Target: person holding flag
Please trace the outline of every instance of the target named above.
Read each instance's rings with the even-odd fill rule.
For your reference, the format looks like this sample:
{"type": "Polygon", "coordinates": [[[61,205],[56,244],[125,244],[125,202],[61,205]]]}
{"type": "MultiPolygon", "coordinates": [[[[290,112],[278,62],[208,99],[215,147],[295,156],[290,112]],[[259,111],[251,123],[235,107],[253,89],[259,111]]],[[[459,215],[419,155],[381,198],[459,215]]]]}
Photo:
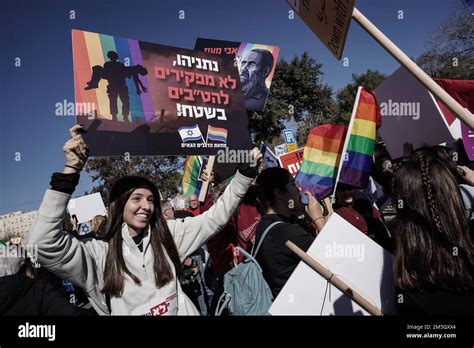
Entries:
{"type": "MultiPolygon", "coordinates": [[[[262,269],[262,273],[275,299],[300,261],[284,243],[289,240],[305,251],[310,247],[315,237],[298,224],[294,214],[302,209],[302,204],[300,198],[300,190],[296,185],[293,177],[288,170],[277,167],[264,169],[257,178],[256,182],[257,198],[262,216],[257,226],[255,242],[256,247],[260,244],[255,257],[262,269]]],[[[324,227],[326,220],[320,205],[308,190],[305,194],[309,200],[305,211],[319,231],[324,227]]]]}

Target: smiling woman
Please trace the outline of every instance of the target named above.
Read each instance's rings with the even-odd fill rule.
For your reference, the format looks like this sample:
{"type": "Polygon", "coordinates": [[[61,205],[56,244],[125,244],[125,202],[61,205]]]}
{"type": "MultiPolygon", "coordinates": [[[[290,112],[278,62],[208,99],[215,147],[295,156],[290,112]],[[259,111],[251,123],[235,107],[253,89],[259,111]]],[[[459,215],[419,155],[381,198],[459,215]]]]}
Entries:
{"type": "MultiPolygon", "coordinates": [[[[104,240],[91,240],[83,244],[70,235],[63,233],[60,226],[68,202],[79,180],[79,174],[88,158],[88,149],[80,134],[81,126],[75,126],[70,131],[72,137],[63,147],[67,163],[62,173],[54,173],[51,182],[51,189],[46,192],[38,213],[38,217],[29,234],[28,244],[38,246],[38,260],[43,267],[83,288],[95,310],[102,315],[195,315],[199,313],[191,301],[184,293],[178,280],[181,275],[181,264],[185,258],[226,225],[257,173],[256,169],[249,166],[240,168],[224,193],[209,210],[198,216],[175,220],[165,220],[158,203],[159,191],[151,181],[143,177],[130,176],[119,179],[113,186],[109,194],[108,223],[104,240]]],[[[262,154],[255,148],[255,159],[260,159],[262,154]]]]}

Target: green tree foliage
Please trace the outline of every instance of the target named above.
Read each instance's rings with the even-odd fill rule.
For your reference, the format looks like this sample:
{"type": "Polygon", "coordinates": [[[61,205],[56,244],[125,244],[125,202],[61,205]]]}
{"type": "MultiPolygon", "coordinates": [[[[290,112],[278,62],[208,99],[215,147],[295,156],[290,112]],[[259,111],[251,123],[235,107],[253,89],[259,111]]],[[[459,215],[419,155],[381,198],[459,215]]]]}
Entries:
{"type": "Polygon", "coordinates": [[[337,100],[338,108],[338,118],[337,123],[341,123],[345,124],[349,122],[352,111],[354,105],[357,92],[359,85],[367,88],[373,90],[387,77],[383,74],[377,70],[373,70],[369,69],[364,73],[359,75],[355,74],[352,74],[352,81],[346,85],[346,86],[339,90],[336,96],[337,100]]]}
{"type": "Polygon", "coordinates": [[[95,185],[90,193],[100,192],[105,203],[108,204],[108,194],[114,182],[120,178],[129,175],[141,175],[146,177],[153,181],[159,189],[164,198],[177,193],[177,189],[181,184],[183,159],[179,157],[141,156],[132,156],[128,162],[125,157],[112,157],[90,158],[85,167],[87,173],[91,173],[92,180],[95,185]]]}

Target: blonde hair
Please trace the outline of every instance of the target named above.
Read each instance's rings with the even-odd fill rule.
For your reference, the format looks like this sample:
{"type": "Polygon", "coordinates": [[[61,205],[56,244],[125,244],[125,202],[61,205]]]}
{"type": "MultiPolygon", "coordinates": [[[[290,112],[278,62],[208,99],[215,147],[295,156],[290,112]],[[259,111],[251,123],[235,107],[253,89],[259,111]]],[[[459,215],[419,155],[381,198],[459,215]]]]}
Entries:
{"type": "Polygon", "coordinates": [[[101,227],[105,226],[107,218],[105,216],[101,215],[95,215],[91,222],[91,227],[92,231],[96,232],[101,230],[101,227]]]}

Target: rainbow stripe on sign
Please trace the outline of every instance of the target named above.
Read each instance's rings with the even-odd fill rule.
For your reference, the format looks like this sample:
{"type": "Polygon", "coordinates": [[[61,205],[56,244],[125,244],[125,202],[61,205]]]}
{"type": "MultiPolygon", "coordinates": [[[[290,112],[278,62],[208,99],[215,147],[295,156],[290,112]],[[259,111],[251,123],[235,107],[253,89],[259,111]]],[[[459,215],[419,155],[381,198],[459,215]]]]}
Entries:
{"type": "Polygon", "coordinates": [[[376,139],[376,130],[380,125],[381,119],[378,104],[374,93],[367,89],[360,87],[358,93],[357,103],[353,122],[349,126],[349,137],[347,143],[347,148],[344,154],[344,159],[341,166],[340,176],[338,182],[358,188],[367,188],[372,166],[372,158],[374,151],[376,139]]]}
{"type": "Polygon", "coordinates": [[[213,141],[226,143],[227,142],[227,138],[228,130],[224,128],[212,127],[214,126],[208,125],[207,140],[211,140],[213,141]]]}
{"type": "Polygon", "coordinates": [[[309,191],[319,200],[323,199],[331,194],[334,187],[343,148],[347,127],[340,125],[331,125],[327,124],[313,128],[308,136],[306,145],[304,149],[303,160],[299,171],[295,179],[302,192],[309,191]]]}
{"type": "MultiPolygon", "coordinates": [[[[107,95],[107,82],[100,81],[98,88],[88,90],[84,90],[91,78],[94,65],[103,67],[106,62],[110,61],[106,54],[110,51],[118,53],[120,63],[126,58],[130,59],[130,66],[140,65],[144,66],[142,55],[140,49],[138,40],[133,40],[95,33],[77,30],[72,30],[73,54],[74,65],[75,97],[76,103],[94,103],[98,118],[107,119],[112,120],[110,109],[109,99],[107,95]]],[[[152,98],[150,93],[137,94],[135,85],[132,78],[126,78],[125,81],[129,94],[131,122],[138,119],[150,122],[156,119],[156,114],[152,98]]],[[[117,105],[118,109],[117,119],[123,122],[123,115],[121,114],[122,103],[119,97],[117,105]]],[[[146,76],[139,76],[140,81],[142,82],[145,88],[149,89],[148,77],[150,73],[146,76]]]]}

